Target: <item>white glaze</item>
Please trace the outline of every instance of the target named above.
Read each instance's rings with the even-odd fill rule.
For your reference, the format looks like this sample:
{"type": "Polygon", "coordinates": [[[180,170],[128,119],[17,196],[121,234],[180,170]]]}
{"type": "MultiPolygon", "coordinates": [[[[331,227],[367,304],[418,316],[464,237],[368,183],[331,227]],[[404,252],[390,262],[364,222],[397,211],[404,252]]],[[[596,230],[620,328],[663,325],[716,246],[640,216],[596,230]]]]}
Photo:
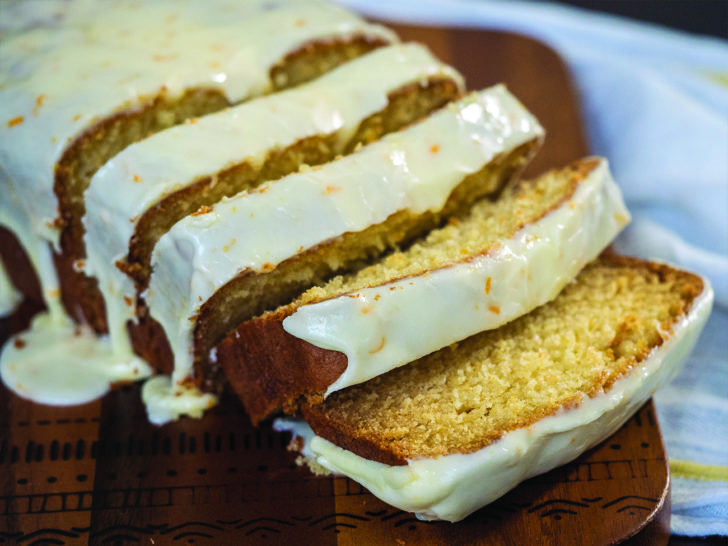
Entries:
{"type": "MultiPolygon", "coordinates": [[[[60,231],[52,224],[58,215],[58,205],[53,189],[54,167],[68,145],[90,126],[112,114],[137,108],[162,93],[171,98],[180,96],[186,89],[200,87],[220,89],[232,103],[269,91],[272,86],[268,70],[285,55],[311,40],[349,37],[360,34],[396,42],[396,37],[385,28],[369,24],[340,8],[314,0],[214,0],[203,2],[184,0],[101,2],[90,0],[73,0],[66,2],[19,2],[2,8],[13,18],[0,43],[0,163],[8,176],[0,178],[0,192],[4,197],[12,192],[24,210],[23,233],[17,234],[30,254],[36,253],[35,266],[46,251],[36,250],[48,243],[58,247],[60,231]]],[[[40,272],[45,293],[58,289],[54,277],[40,272]]]]}
{"type": "Polygon", "coordinates": [[[175,420],[184,415],[195,418],[200,418],[206,410],[217,405],[218,399],[214,394],[204,393],[192,384],[172,385],[171,378],[165,375],[158,375],[146,381],[142,389],[142,400],[146,408],[148,418],[151,423],[159,425],[175,420]]]}
{"type": "Polygon", "coordinates": [[[99,286],[106,302],[107,316],[112,342],[120,351],[129,346],[126,322],[135,318],[136,291],[133,281],[114,265],[119,261],[125,261],[138,221],[144,213],[165,197],[203,178],[245,161],[258,169],[270,151],[287,147],[306,137],[337,134],[336,149],[341,152],[363,120],[386,107],[389,93],[413,83],[425,82],[430,77],[450,78],[462,87],[462,77],[454,70],[438,61],[426,48],[415,43],[381,48],[352,61],[308,84],[251,101],[199,119],[196,123],[176,126],[130,146],[108,162],[95,174],[86,193],[85,239],[88,257],[85,272],[99,279],[99,286]]]}
{"type": "Polygon", "coordinates": [[[315,457],[315,461],[332,472],[346,475],[357,481],[382,500],[400,509],[415,513],[419,519],[457,521],[501,496],[521,482],[570,461],[612,434],[658,389],[671,381],[687,359],[710,313],[713,297],[708,281],[704,279],[705,289],[695,300],[689,313],[676,324],[670,338],[655,350],[637,367],[613,384],[612,388],[591,398],[585,397],[580,405],[540,420],[529,427],[508,433],[495,443],[473,453],[411,460],[404,466],[392,466],[365,459],[314,435],[304,422],[288,419],[278,420],[276,430],[289,430],[306,441],[306,452],[315,457]]]}
{"type": "Polygon", "coordinates": [[[152,372],[151,368],[138,357],[114,354],[106,337],[99,337],[87,327],[74,325],[65,315],[54,315],[44,312],[34,318],[30,329],[9,339],[0,356],[0,376],[7,387],[20,396],[40,403],[52,405],[73,405],[86,403],[104,395],[114,383],[134,381],[148,377],[152,372]]]}
{"type": "Polygon", "coordinates": [[[153,274],[145,297],[151,314],[164,328],[175,356],[174,382],[182,381],[192,373],[192,333],[195,325],[194,318],[202,303],[241,271],[263,272],[304,250],[347,232],[355,232],[382,222],[396,211],[409,210],[415,213],[440,209],[452,191],[467,175],[478,171],[498,154],[510,151],[529,141],[542,138],[543,130],[533,116],[501,85],[474,93],[400,132],[391,134],[353,154],[321,167],[300,172],[262,186],[259,191],[240,194],[217,204],[212,212],[187,217],[176,224],[157,244],[152,257],[153,274]]]}
{"type": "Polygon", "coordinates": [[[0,260],[0,319],[13,313],[17,306],[22,300],[22,296],[9,279],[8,275],[2,260],[0,260]]]}
{"type": "Polygon", "coordinates": [[[496,328],[549,301],[609,244],[629,219],[621,194],[610,174],[606,160],[602,160],[580,183],[573,195],[548,214],[509,237],[495,242],[493,250],[486,255],[433,270],[419,276],[409,277],[301,307],[283,321],[284,330],[318,347],[343,352],[347,357],[347,368],[327,390],[326,395],[346,387],[365,381],[481,331],[496,328]],[[489,291],[484,290],[488,279],[489,291]]]}

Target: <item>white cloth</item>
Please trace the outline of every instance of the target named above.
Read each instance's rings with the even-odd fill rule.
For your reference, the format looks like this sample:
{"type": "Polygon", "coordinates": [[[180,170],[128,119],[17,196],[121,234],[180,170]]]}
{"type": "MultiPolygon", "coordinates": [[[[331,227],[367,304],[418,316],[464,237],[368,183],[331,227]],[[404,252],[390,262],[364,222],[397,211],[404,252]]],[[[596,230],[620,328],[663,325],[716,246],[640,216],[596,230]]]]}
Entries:
{"type": "MultiPolygon", "coordinates": [[[[715,38],[701,37],[588,11],[546,3],[451,0],[343,0],[345,4],[368,15],[403,22],[498,29],[530,35],[547,43],[565,59],[571,70],[582,100],[582,110],[593,153],[607,157],[635,220],[619,239],[616,247],[623,253],[673,262],[709,277],[716,293],[716,308],[684,372],[655,398],[670,459],[722,467],[721,472],[728,468],[728,43],[715,38]]],[[[673,533],[689,535],[728,534],[728,481],[687,479],[676,475],[673,480],[673,533]]]]}

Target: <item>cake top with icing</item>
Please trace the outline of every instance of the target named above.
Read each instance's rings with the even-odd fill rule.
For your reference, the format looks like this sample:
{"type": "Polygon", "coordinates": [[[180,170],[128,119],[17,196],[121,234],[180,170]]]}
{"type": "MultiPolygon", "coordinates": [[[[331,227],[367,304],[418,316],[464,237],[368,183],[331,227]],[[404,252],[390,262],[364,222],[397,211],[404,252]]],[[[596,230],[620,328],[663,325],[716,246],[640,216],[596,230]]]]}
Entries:
{"type": "Polygon", "coordinates": [[[397,211],[408,210],[415,214],[440,210],[453,190],[468,175],[479,171],[500,153],[511,151],[523,144],[541,138],[543,130],[536,119],[501,85],[471,94],[451,104],[418,123],[364,147],[360,151],[322,166],[303,170],[220,202],[183,219],[159,240],[152,255],[153,274],[145,296],[152,316],[161,323],[168,335],[175,357],[175,375],[187,376],[191,368],[190,353],[192,319],[199,309],[218,289],[243,271],[262,273],[271,270],[283,261],[319,244],[348,232],[357,232],[383,222],[397,211]]]}
{"type": "Polygon", "coordinates": [[[56,243],[59,231],[51,225],[57,214],[57,204],[53,191],[53,167],[69,144],[91,125],[112,114],[134,108],[162,93],[172,98],[191,88],[210,88],[219,90],[233,103],[271,89],[270,68],[283,57],[311,41],[362,35],[396,42],[394,34],[337,7],[314,0],[178,1],[140,2],[96,2],[89,0],[75,0],[68,2],[20,2],[1,7],[14,23],[5,25],[0,50],[0,160],[12,181],[23,189],[23,198],[34,207],[34,230],[56,243]]]}

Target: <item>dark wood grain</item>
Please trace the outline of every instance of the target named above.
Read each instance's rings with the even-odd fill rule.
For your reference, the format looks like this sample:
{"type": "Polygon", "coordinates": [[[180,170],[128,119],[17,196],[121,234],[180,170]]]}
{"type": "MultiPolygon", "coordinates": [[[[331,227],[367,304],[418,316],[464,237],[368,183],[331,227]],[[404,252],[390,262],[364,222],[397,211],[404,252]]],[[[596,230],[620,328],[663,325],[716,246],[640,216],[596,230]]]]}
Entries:
{"type": "MultiPolygon", "coordinates": [[[[52,408],[27,402],[0,388],[0,544],[357,544],[559,544],[612,544],[629,539],[629,544],[666,544],[669,526],[669,479],[664,449],[651,402],[611,438],[572,463],[530,480],[458,524],[421,522],[373,497],[357,483],[342,477],[317,477],[295,464],[296,455],[284,449],[289,439],[265,426],[254,430],[237,400],[229,396],[201,420],[186,419],[159,428],[148,424],[139,400],[139,386],[119,388],[98,402],[75,408],[52,408]]],[[[502,80],[538,117],[549,133],[546,143],[530,173],[583,156],[587,150],[576,99],[566,68],[553,51],[530,39],[501,33],[466,30],[396,27],[403,37],[428,43],[439,56],[464,72],[470,88],[481,88],[502,80]]],[[[0,340],[23,325],[35,308],[28,303],[18,315],[0,322],[0,340]]]]}

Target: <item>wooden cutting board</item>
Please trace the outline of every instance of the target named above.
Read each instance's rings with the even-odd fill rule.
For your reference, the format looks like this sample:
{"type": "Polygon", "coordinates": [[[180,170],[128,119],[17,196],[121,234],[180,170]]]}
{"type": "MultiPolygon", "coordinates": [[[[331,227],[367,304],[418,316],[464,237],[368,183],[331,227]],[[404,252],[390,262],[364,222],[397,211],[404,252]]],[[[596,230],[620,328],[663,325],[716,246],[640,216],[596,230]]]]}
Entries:
{"type": "MultiPolygon", "coordinates": [[[[0,388],[0,544],[358,544],[613,544],[629,539],[631,544],[666,544],[669,531],[669,474],[660,432],[651,401],[613,437],[570,464],[530,480],[458,524],[423,522],[376,499],[358,484],[343,477],[317,477],[295,464],[296,454],[286,451],[288,437],[265,426],[255,430],[237,400],[230,397],[200,420],[187,419],[161,427],[148,425],[139,398],[139,386],[118,389],[100,401],[74,408],[55,408],[29,403],[0,388]]],[[[396,27],[402,38],[427,43],[438,56],[464,72],[470,89],[478,89],[502,81],[535,113],[549,133],[545,146],[529,170],[531,174],[585,155],[587,149],[576,97],[565,66],[555,53],[538,42],[511,34],[459,29],[396,27]]],[[[35,308],[28,302],[15,316],[0,322],[0,341],[21,327],[35,308]]]]}

